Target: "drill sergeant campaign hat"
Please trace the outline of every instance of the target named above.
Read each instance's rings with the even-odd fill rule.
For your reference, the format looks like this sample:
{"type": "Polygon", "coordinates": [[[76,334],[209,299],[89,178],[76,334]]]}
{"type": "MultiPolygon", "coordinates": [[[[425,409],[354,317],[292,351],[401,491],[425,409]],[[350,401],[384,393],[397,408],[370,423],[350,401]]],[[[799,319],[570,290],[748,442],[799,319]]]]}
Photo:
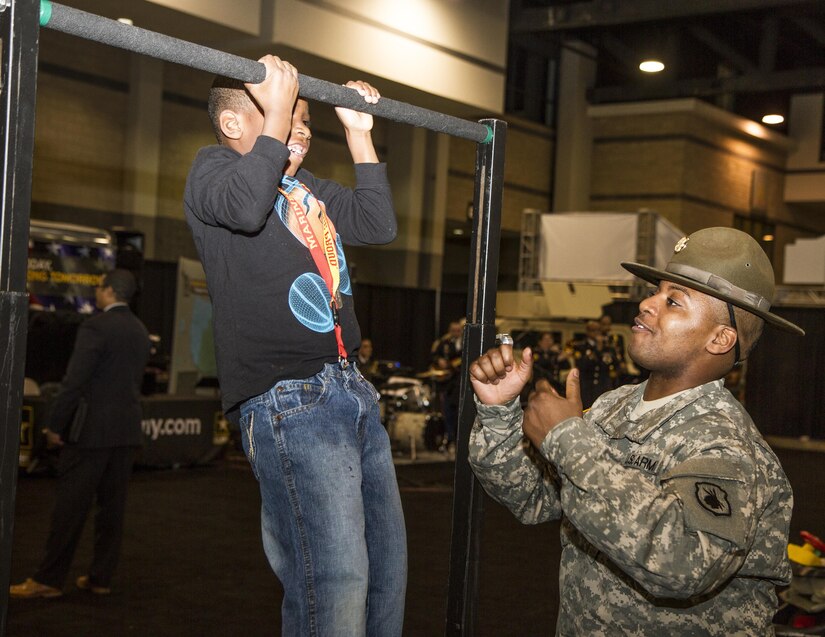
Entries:
{"type": "Polygon", "coordinates": [[[631,273],[649,282],[656,284],[663,280],[673,282],[728,302],[732,326],[736,327],[731,304],[758,316],[770,324],[786,331],[801,335],[805,334],[803,329],[769,311],[774,297],[775,288],[773,268],[766,254],[755,239],[742,231],[723,227],[714,227],[700,230],[680,239],[675,246],[673,255],[664,270],[637,263],[621,262],[622,266],[631,273]]]}

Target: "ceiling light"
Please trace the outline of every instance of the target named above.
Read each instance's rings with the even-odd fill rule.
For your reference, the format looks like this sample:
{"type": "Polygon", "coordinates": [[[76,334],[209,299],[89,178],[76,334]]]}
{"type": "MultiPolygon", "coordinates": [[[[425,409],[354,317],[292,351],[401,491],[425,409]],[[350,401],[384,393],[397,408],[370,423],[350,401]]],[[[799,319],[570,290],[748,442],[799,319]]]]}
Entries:
{"type": "Polygon", "coordinates": [[[117,21],[123,24],[125,24],[129,26],[133,26],[133,20],[129,18],[118,18],[117,21]]]}
{"type": "Polygon", "coordinates": [[[461,236],[464,234],[464,230],[460,228],[457,228],[453,229],[453,235],[456,236],[461,236]]]}
{"type": "Polygon", "coordinates": [[[770,234],[765,234],[764,236],[763,234],[762,241],[765,242],[770,242],[774,240],[774,235],[770,234]]]}
{"type": "Polygon", "coordinates": [[[642,71],[648,73],[657,73],[662,71],[665,67],[664,63],[658,60],[654,60],[645,60],[640,63],[639,68],[642,71]]]}
{"type": "Polygon", "coordinates": [[[780,114],[766,114],[761,119],[762,123],[772,125],[780,124],[784,122],[784,117],[780,114]]]}

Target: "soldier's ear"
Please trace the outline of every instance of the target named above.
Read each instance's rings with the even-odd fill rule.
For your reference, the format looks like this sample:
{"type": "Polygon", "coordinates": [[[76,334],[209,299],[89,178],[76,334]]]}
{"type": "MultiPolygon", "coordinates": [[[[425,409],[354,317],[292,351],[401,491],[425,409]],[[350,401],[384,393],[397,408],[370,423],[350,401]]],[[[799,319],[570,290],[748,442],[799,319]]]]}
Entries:
{"type": "Polygon", "coordinates": [[[713,331],[706,348],[708,352],[714,355],[724,355],[731,351],[734,347],[738,339],[737,331],[733,327],[725,325],[718,325],[713,331]]]}

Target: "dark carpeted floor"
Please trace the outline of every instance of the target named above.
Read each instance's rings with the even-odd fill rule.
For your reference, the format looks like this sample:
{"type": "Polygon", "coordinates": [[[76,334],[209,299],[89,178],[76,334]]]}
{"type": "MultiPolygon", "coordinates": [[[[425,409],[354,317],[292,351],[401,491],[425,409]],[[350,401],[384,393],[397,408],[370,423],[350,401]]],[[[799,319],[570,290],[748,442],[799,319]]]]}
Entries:
{"type": "MultiPolygon", "coordinates": [[[[7,637],[64,637],[136,635],[149,637],[278,636],[281,589],[264,558],[259,531],[259,497],[256,483],[244,460],[217,460],[212,466],[172,471],[137,471],[132,479],[122,560],[111,597],[98,597],[76,590],[73,583],[89,560],[92,537],[88,523],[64,596],[55,600],[10,600],[7,637]]],[[[557,572],[559,553],[557,523],[528,528],[517,523],[507,511],[488,500],[485,510],[476,636],[553,636],[558,595],[557,572]]],[[[397,472],[407,521],[410,562],[405,635],[425,637],[443,635],[446,611],[454,463],[440,462],[397,466],[397,472]]],[[[53,496],[53,478],[24,476],[18,482],[11,579],[17,583],[32,574],[42,554],[53,496]]],[[[782,450],[778,452],[795,491],[796,503],[791,531],[794,542],[803,528],[825,537],[825,476],[821,454],[782,450]]]]}

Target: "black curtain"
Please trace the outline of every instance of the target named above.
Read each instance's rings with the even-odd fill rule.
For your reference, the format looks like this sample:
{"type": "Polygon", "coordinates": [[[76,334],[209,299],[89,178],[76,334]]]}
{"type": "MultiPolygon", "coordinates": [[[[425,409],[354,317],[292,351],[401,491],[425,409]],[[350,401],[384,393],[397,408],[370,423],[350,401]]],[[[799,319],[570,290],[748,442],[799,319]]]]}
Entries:
{"type": "Polygon", "coordinates": [[[437,337],[444,334],[448,331],[450,322],[463,320],[467,314],[467,292],[442,291],[441,295],[440,308],[440,314],[438,323],[439,327],[437,337]]]}
{"type": "Polygon", "coordinates": [[[761,338],[751,355],[747,366],[745,405],[761,433],[769,435],[795,437],[806,436],[816,439],[825,439],[825,308],[775,308],[775,313],[807,330],[805,337],[796,336],[766,325],[761,338]]]}
{"type": "Polygon", "coordinates": [[[363,337],[372,339],[374,349],[374,355],[376,359],[397,361],[414,371],[422,371],[429,365],[429,346],[435,338],[435,296],[433,290],[423,290],[356,284],[354,288],[355,308],[363,337]]]}
{"type": "Polygon", "coordinates": [[[68,310],[46,311],[39,311],[30,308],[26,349],[25,376],[34,380],[40,385],[47,383],[59,383],[65,374],[72,351],[79,326],[89,316],[68,310]]]}
{"type": "Polygon", "coordinates": [[[173,263],[157,261],[145,261],[142,270],[142,288],[136,304],[135,313],[144,323],[150,333],[158,335],[161,339],[159,355],[167,357],[171,355],[174,330],[174,317],[176,296],[177,274],[177,263],[173,263]]]}
{"type": "MultiPolygon", "coordinates": [[[[363,337],[372,339],[376,359],[397,361],[414,372],[426,370],[430,361],[430,347],[434,340],[447,331],[450,321],[462,319],[466,314],[466,292],[442,292],[440,303],[440,319],[436,319],[435,291],[372,285],[356,283],[354,287],[355,309],[363,337]]],[[[135,311],[151,332],[161,337],[161,352],[167,356],[171,354],[174,331],[174,317],[177,276],[177,264],[155,261],[145,261],[143,268],[143,288],[135,311]]]]}

